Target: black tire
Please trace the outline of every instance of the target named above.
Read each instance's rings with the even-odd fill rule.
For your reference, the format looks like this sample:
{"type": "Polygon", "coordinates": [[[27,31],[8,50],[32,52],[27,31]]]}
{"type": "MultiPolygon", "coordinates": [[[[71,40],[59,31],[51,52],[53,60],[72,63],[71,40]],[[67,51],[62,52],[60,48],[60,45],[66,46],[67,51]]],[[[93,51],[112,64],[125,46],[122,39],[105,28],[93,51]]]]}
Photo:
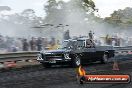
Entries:
{"type": "Polygon", "coordinates": [[[42,63],[43,67],[48,68],[52,67],[51,66],[51,64],[47,63],[42,63]]]}
{"type": "Polygon", "coordinates": [[[84,81],[86,81],[85,77],[81,77],[79,81],[81,83],[79,84],[84,84],[84,81]]]}
{"type": "Polygon", "coordinates": [[[81,60],[79,56],[77,55],[76,54],[72,60],[72,67],[79,67],[81,64],[81,60]]]}
{"type": "Polygon", "coordinates": [[[104,53],[101,60],[101,63],[104,64],[108,63],[108,58],[109,60],[108,55],[107,53],[104,53]]]}

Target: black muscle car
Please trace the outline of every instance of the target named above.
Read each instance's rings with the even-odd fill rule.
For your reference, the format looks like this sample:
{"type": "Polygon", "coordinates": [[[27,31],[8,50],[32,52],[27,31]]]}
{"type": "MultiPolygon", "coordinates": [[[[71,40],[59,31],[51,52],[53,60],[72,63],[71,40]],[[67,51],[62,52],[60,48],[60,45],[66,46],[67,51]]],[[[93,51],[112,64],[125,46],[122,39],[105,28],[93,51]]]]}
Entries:
{"type": "Polygon", "coordinates": [[[102,63],[107,63],[108,59],[112,57],[114,57],[114,48],[111,46],[98,46],[94,44],[94,41],[87,38],[77,38],[79,39],[75,39],[65,40],[62,45],[62,48],[55,50],[45,50],[41,51],[38,55],[38,57],[37,61],[38,61],[45,67],[51,67],[53,65],[60,65],[60,64],[62,65],[67,64],[73,66],[71,67],[76,67],[80,65],[81,64],[92,62],[99,61],[102,63]]]}

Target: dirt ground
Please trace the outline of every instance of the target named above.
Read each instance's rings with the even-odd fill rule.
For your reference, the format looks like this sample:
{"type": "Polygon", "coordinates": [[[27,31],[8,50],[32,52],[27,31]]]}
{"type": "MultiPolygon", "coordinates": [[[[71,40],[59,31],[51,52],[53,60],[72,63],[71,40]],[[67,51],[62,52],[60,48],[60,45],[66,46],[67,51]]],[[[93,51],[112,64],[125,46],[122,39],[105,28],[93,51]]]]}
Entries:
{"type": "MultiPolygon", "coordinates": [[[[45,68],[40,65],[41,66],[36,66],[19,69],[1,70],[0,73],[0,88],[131,88],[132,86],[132,82],[131,82],[128,84],[84,84],[82,85],[77,83],[76,78],[76,68],[71,68],[67,66],[63,66],[63,67],[58,66],[51,68],[45,68]]],[[[132,61],[130,60],[128,61],[124,61],[119,63],[119,66],[120,70],[118,71],[113,71],[112,68],[113,63],[103,64],[95,63],[84,66],[85,71],[86,69],[87,74],[130,74],[132,77],[132,61]]]]}

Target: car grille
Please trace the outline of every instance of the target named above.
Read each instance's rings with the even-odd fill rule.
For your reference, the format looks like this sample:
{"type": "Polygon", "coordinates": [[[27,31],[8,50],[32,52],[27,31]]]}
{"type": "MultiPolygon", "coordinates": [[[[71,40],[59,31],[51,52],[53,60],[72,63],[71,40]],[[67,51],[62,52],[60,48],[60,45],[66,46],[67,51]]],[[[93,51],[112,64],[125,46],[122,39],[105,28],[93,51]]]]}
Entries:
{"type": "Polygon", "coordinates": [[[65,56],[62,54],[46,54],[45,56],[46,60],[50,59],[54,59],[59,58],[57,59],[62,58],[65,56]]]}

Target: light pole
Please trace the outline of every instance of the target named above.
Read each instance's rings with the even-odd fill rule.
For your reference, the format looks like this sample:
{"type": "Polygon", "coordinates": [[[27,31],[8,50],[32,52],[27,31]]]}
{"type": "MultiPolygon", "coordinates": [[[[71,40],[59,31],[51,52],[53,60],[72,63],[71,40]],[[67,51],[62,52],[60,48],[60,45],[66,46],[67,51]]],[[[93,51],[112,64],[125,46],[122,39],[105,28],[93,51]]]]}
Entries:
{"type": "MultiPolygon", "coordinates": [[[[43,28],[49,28],[50,27],[51,32],[53,28],[62,28],[62,30],[60,31],[58,31],[62,33],[62,37],[63,35],[65,30],[65,26],[66,27],[70,26],[66,24],[60,24],[56,25],[52,24],[41,24],[41,25],[33,27],[32,28],[40,29],[39,30],[39,32],[41,36],[43,36],[42,32],[43,34],[43,28]]],[[[55,33],[54,30],[53,33],[55,33]]]]}

